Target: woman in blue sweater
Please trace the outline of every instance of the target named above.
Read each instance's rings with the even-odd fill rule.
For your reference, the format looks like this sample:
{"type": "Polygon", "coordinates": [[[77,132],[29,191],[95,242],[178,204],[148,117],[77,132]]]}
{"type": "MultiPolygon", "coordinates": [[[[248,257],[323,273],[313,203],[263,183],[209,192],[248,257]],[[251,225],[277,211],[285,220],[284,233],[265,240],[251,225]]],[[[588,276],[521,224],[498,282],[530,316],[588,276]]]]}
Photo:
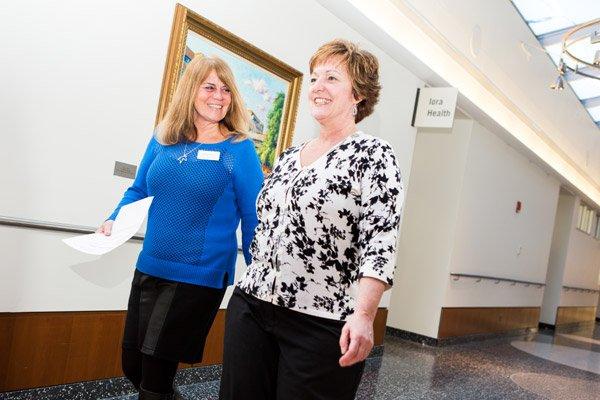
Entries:
{"type": "Polygon", "coordinates": [[[205,340],[220,305],[227,286],[233,283],[237,249],[236,229],[241,220],[243,251],[246,263],[250,264],[249,248],[257,221],[255,203],[263,178],[261,167],[252,142],[244,134],[248,128],[249,118],[229,67],[219,58],[197,56],[190,62],[181,78],[169,108],[151,140],[141,161],[136,178],[113,213],[98,231],[109,236],[113,222],[122,206],[149,196],[155,196],[149,211],[145,240],[137,262],[130,295],[124,333],[122,362],[124,373],[139,391],[141,399],[173,399],[173,381],[179,362],[196,363],[202,359],[205,340]]]}

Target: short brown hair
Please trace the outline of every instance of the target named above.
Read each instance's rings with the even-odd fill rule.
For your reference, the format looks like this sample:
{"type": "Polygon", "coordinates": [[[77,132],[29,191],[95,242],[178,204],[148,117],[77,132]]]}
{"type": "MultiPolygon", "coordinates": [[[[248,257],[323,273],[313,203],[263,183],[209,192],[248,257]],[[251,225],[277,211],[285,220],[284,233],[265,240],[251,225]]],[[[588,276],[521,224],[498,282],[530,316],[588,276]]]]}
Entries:
{"type": "Polygon", "coordinates": [[[356,98],[361,99],[357,106],[358,110],[355,119],[356,124],[372,113],[379,99],[379,95],[381,88],[379,81],[379,63],[377,58],[371,53],[365,50],[361,49],[355,44],[349,41],[342,39],[335,39],[321,46],[311,58],[309,64],[310,74],[316,66],[330,58],[339,56],[346,67],[352,82],[353,93],[356,98]]]}

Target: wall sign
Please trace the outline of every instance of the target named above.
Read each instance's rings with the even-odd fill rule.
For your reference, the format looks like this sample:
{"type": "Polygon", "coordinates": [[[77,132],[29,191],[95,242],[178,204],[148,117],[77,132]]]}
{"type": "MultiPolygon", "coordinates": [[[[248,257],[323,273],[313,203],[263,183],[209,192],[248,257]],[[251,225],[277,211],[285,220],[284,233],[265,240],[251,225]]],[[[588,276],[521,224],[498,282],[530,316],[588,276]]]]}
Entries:
{"type": "Polygon", "coordinates": [[[131,179],[135,179],[136,171],[137,171],[137,167],[136,165],[128,164],[123,162],[115,161],[114,172],[114,176],[118,176],[127,178],[131,179]]]}
{"type": "Polygon", "coordinates": [[[452,128],[454,118],[458,89],[451,87],[446,87],[442,88],[427,88],[417,89],[417,94],[415,102],[415,107],[413,115],[412,126],[417,127],[442,128],[452,128]]]}

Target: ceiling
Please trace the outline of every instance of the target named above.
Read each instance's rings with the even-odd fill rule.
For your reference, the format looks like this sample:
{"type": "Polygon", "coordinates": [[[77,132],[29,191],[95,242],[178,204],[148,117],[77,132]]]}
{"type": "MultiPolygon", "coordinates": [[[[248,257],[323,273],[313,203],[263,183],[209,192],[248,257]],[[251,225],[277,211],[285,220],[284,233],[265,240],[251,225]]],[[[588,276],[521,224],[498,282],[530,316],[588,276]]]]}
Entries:
{"type": "MultiPolygon", "coordinates": [[[[539,51],[539,42],[510,0],[483,1],[479,0],[388,0],[400,7],[410,8],[458,54],[469,64],[469,68],[484,76],[495,88],[529,119],[542,136],[560,149],[562,156],[581,170],[600,188],[600,137],[597,126],[592,120],[573,89],[568,85],[560,92],[551,90],[548,85],[557,79],[557,67],[544,51],[539,51]]],[[[590,16],[600,17],[595,11],[600,5],[600,0],[589,0],[594,6],[587,9],[590,16]]],[[[573,4],[580,4],[588,0],[569,0],[573,4]]]]}
{"type": "MultiPolygon", "coordinates": [[[[431,86],[454,86],[459,88],[458,104],[469,115],[497,134],[547,171],[558,177],[563,185],[600,208],[600,136],[596,125],[569,84],[561,92],[551,90],[548,85],[557,78],[557,67],[542,48],[538,40],[510,0],[318,0],[318,2],[431,86]]],[[[600,0],[589,1],[588,14],[600,17],[596,10],[600,4],[600,0]]],[[[572,5],[587,0],[570,0],[572,5]]]]}
{"type": "MultiPolygon", "coordinates": [[[[561,59],[572,68],[576,67],[577,63],[568,57],[563,57],[562,50],[562,39],[570,30],[576,26],[596,18],[600,18],[600,1],[596,0],[512,0],[513,4],[531,30],[540,44],[540,50],[544,49],[558,68],[561,59]]],[[[587,77],[568,71],[563,76],[598,127],[600,127],[600,80],[587,77]]],[[[593,34],[593,29],[588,29],[573,37],[574,41],[569,47],[578,58],[589,61],[593,61],[596,51],[600,51],[600,43],[592,44],[588,35],[593,34]]],[[[600,69],[591,72],[592,67],[580,64],[578,68],[582,72],[600,76],[600,69]]]]}

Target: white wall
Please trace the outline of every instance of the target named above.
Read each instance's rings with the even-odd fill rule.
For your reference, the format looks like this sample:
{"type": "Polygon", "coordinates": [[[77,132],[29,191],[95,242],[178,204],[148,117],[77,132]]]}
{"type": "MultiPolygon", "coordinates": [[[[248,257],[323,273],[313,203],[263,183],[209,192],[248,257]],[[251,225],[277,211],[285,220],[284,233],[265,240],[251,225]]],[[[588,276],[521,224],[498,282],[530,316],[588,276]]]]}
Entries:
{"type": "MultiPolygon", "coordinates": [[[[547,174],[482,126],[475,122],[471,137],[461,196],[450,265],[450,272],[511,279],[544,284],[545,280],[560,182],[547,174]],[[521,201],[522,207],[520,213],[515,212],[517,201],[521,201]]],[[[541,305],[543,288],[535,285],[483,282],[470,279],[449,280],[444,307],[466,307],[505,306],[536,307],[541,305]]]]}
{"type": "Polygon", "coordinates": [[[437,337],[441,307],[537,307],[541,305],[559,189],[559,182],[477,123],[467,120],[456,120],[453,130],[418,130],[409,189],[405,204],[405,215],[400,242],[396,285],[392,294],[388,317],[388,326],[432,337],[437,337]],[[463,278],[456,280],[450,278],[450,273],[458,273],[537,282],[541,285],[516,284],[463,278]],[[522,211],[516,215],[515,206],[518,200],[522,202],[522,211]]]}
{"type": "Polygon", "coordinates": [[[544,291],[544,286],[496,281],[482,280],[478,282],[478,280],[469,278],[459,278],[458,280],[448,279],[443,307],[539,307],[542,303],[542,299],[544,291]]]}
{"type": "MultiPolygon", "coordinates": [[[[112,176],[114,159],[137,164],[152,130],[159,97],[175,1],[120,1],[88,2],[67,1],[46,3],[33,1],[3,2],[0,6],[0,43],[4,73],[0,75],[0,129],[5,132],[0,150],[0,184],[7,195],[0,198],[0,215],[95,226],[105,218],[131,181],[112,176]],[[76,184],[84,178],[86,185],[76,184]]],[[[394,146],[407,186],[416,131],[410,125],[415,92],[421,81],[314,1],[287,1],[284,8],[279,1],[269,0],[246,2],[188,0],[182,4],[306,74],[309,57],[323,43],[338,36],[356,41],[378,56],[381,66],[382,96],[375,113],[360,126],[364,131],[385,138],[394,146]]],[[[131,243],[111,255],[98,259],[86,258],[66,248],[59,240],[70,235],[4,227],[0,231],[0,241],[3,251],[0,255],[0,311],[123,309],[139,244],[131,243]]],[[[298,144],[315,135],[316,127],[309,113],[306,99],[308,79],[304,77],[293,144],[298,144]]]]}
{"type": "MultiPolygon", "coordinates": [[[[571,231],[571,239],[569,242],[568,254],[565,262],[566,264],[563,285],[567,286],[597,289],[598,275],[600,271],[600,241],[576,228],[577,218],[573,218],[573,223],[571,231]]],[[[574,212],[578,212],[579,199],[577,199],[574,212]]]]}
{"type": "Polygon", "coordinates": [[[415,146],[410,185],[406,193],[403,225],[399,241],[398,266],[395,276],[395,285],[391,297],[387,326],[408,331],[431,337],[437,337],[440,312],[448,276],[448,269],[459,204],[460,194],[473,122],[468,120],[455,120],[453,130],[439,129],[419,130],[415,146]]]}
{"type": "Polygon", "coordinates": [[[596,307],[598,300],[598,293],[593,293],[576,291],[569,289],[563,289],[561,294],[560,307],[596,307]]]}
{"type": "MultiPolygon", "coordinates": [[[[112,252],[101,257],[80,253],[63,244],[60,240],[74,235],[71,234],[0,226],[0,242],[8,250],[2,254],[2,261],[0,285],[1,312],[46,311],[126,310],[128,295],[136,259],[141,248],[141,242],[130,241],[112,252]]],[[[240,277],[244,267],[243,257],[239,255],[237,264],[236,278],[240,277]]],[[[232,291],[230,287],[222,304],[224,309],[232,291]]]]}
{"type": "Polygon", "coordinates": [[[2,312],[11,311],[114,310],[125,309],[135,261],[141,247],[140,242],[128,242],[114,251],[102,257],[80,253],[63,244],[60,240],[74,235],[71,234],[0,226],[0,242],[3,248],[1,259],[0,299],[2,312]]]}
{"type": "MultiPolygon", "coordinates": [[[[578,208],[581,200],[577,197],[573,208],[573,215],[567,256],[565,260],[564,272],[562,284],[564,286],[584,288],[598,289],[598,278],[600,271],[600,241],[576,228],[578,217],[578,208]]],[[[598,294],[581,292],[570,290],[563,288],[559,306],[579,306],[583,307],[596,306],[598,294]]]]}
{"type": "Polygon", "coordinates": [[[555,223],[549,260],[548,268],[540,318],[540,321],[547,324],[554,325],[556,318],[556,311],[561,301],[562,285],[564,274],[565,262],[568,254],[569,240],[573,224],[576,197],[568,193],[560,191],[555,219],[555,223]]]}
{"type": "Polygon", "coordinates": [[[566,193],[561,193],[559,200],[556,222],[548,271],[547,284],[543,302],[541,321],[550,324],[555,324],[557,307],[595,307],[598,302],[598,293],[588,293],[566,288],[571,287],[593,289],[598,289],[598,278],[600,271],[600,242],[592,236],[580,231],[577,227],[580,198],[566,193]]]}

